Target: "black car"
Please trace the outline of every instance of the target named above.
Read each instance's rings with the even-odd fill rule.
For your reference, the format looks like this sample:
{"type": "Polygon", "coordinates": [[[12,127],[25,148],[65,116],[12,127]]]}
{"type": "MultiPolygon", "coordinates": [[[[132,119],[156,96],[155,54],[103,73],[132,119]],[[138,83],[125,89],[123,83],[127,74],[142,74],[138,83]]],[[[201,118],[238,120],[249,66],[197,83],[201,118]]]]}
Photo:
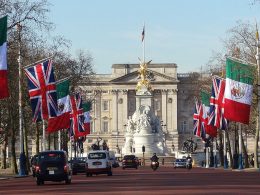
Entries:
{"type": "Polygon", "coordinates": [[[74,158],[70,161],[72,169],[72,174],[75,175],[78,173],[85,173],[85,167],[87,159],[86,157],[76,157],[78,158],[74,158]]]}
{"type": "Polygon", "coordinates": [[[31,160],[31,165],[33,177],[35,177],[36,169],[37,165],[38,155],[34,155],[31,160]]]}
{"type": "Polygon", "coordinates": [[[37,164],[36,169],[36,181],[37,185],[45,184],[44,183],[44,181],[65,181],[66,185],[71,183],[71,169],[69,164],[68,161],[67,153],[64,151],[56,150],[54,151],[48,151],[40,152],[38,156],[37,164]]]}
{"type": "Polygon", "coordinates": [[[128,168],[136,168],[137,170],[139,163],[139,162],[138,158],[134,155],[125,155],[123,158],[122,163],[122,167],[123,169],[128,168]]]}

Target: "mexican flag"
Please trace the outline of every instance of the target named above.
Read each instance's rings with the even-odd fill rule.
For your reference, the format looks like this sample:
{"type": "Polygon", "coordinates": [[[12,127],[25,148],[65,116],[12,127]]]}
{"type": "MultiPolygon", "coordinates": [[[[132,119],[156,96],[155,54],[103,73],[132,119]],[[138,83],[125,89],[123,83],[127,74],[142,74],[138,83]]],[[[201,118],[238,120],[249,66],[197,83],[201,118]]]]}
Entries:
{"type": "Polygon", "coordinates": [[[226,61],[226,84],[224,96],[224,117],[229,120],[239,122],[246,124],[249,124],[250,113],[250,109],[252,97],[253,87],[253,81],[255,68],[253,66],[227,58],[226,61]]]}
{"type": "Polygon", "coordinates": [[[84,121],[84,128],[86,132],[86,136],[88,134],[90,134],[90,114],[91,106],[91,102],[85,102],[87,103],[83,103],[84,121]]]}
{"type": "Polygon", "coordinates": [[[71,109],[70,105],[69,88],[69,80],[65,80],[56,84],[57,96],[57,102],[58,108],[57,117],[51,118],[48,121],[48,125],[47,130],[49,133],[63,129],[68,129],[70,126],[70,113],[71,109]]]}
{"type": "Polygon", "coordinates": [[[203,112],[202,117],[202,128],[204,128],[205,132],[212,137],[216,137],[217,135],[217,128],[208,124],[208,119],[210,108],[210,94],[204,91],[201,91],[201,99],[203,112]]]}
{"type": "Polygon", "coordinates": [[[7,74],[7,16],[6,16],[0,19],[0,99],[3,99],[9,97],[8,83],[7,74]]]}

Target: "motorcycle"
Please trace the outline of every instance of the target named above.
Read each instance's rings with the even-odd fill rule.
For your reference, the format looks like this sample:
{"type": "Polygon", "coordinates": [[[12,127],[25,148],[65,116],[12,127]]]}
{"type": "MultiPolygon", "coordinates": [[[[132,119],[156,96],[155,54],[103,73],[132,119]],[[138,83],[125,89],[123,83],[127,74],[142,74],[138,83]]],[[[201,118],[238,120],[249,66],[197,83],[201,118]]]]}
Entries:
{"type": "Polygon", "coordinates": [[[152,161],[151,164],[151,168],[155,171],[159,166],[159,162],[158,161],[156,162],[157,161],[152,161]]]}
{"type": "Polygon", "coordinates": [[[186,163],[186,167],[188,170],[192,169],[192,163],[191,159],[188,159],[186,163]]]}

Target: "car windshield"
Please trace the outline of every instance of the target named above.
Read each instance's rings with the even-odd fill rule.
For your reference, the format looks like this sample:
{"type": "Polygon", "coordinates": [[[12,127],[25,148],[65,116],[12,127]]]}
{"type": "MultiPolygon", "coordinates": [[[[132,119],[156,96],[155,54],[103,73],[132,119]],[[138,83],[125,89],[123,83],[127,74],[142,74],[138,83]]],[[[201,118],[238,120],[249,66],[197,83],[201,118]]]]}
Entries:
{"type": "Polygon", "coordinates": [[[186,159],[176,159],[176,162],[186,162],[186,159]]]}
{"type": "Polygon", "coordinates": [[[126,160],[129,159],[133,159],[137,158],[133,155],[128,155],[124,156],[125,161],[126,160]]]}
{"type": "Polygon", "coordinates": [[[65,157],[66,156],[62,153],[42,153],[44,154],[40,154],[38,158],[38,159],[40,162],[45,161],[63,161],[65,157]]]}
{"type": "Polygon", "coordinates": [[[88,158],[89,159],[105,159],[106,157],[106,153],[102,153],[101,152],[97,153],[89,153],[88,158]]]}
{"type": "Polygon", "coordinates": [[[84,162],[88,159],[85,157],[80,157],[78,158],[73,158],[73,160],[71,161],[80,162],[84,161],[84,162]]]}

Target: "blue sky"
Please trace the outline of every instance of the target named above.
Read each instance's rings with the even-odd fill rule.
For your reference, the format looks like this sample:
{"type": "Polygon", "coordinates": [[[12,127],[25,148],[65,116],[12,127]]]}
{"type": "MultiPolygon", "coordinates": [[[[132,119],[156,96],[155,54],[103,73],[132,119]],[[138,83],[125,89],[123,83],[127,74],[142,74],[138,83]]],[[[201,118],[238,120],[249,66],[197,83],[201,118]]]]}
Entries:
{"type": "Polygon", "coordinates": [[[144,22],[146,30],[145,43],[146,60],[152,60],[152,63],[176,63],[178,66],[178,73],[197,71],[209,61],[213,51],[222,51],[223,44],[221,40],[228,36],[227,30],[235,26],[238,20],[247,21],[254,23],[256,19],[260,24],[260,4],[252,5],[253,0],[145,0],[57,0],[51,2],[51,8],[50,19],[56,26],[54,34],[62,35],[72,42],[71,52],[74,56],[76,51],[80,49],[90,52],[94,60],[93,62],[96,73],[111,73],[111,68],[112,64],[128,63],[138,63],[138,57],[142,58],[142,51],[141,34],[144,22]]]}

